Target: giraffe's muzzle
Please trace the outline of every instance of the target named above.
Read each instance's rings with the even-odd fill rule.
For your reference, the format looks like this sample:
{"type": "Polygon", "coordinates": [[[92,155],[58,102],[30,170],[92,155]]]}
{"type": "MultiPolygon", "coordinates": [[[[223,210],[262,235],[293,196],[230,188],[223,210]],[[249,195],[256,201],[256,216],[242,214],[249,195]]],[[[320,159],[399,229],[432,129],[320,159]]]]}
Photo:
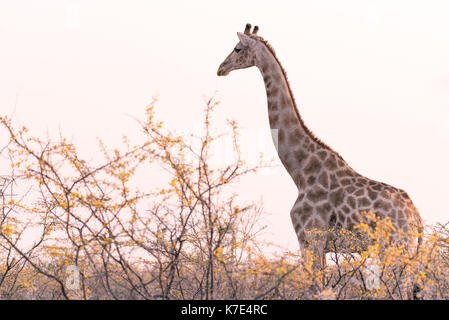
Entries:
{"type": "Polygon", "coordinates": [[[226,69],[226,66],[224,62],[223,64],[221,64],[217,72],[217,75],[220,76],[225,76],[229,74],[229,70],[226,69]]]}

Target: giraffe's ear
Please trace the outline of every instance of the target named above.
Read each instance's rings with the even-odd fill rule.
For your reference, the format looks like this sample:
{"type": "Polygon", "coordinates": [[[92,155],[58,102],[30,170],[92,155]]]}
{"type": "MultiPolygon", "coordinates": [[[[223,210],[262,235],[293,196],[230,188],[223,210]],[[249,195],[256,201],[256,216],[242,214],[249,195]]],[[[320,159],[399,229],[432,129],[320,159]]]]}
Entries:
{"type": "Polygon", "coordinates": [[[249,36],[239,32],[237,32],[237,35],[241,43],[245,46],[250,46],[252,45],[257,41],[255,40],[249,36]]]}

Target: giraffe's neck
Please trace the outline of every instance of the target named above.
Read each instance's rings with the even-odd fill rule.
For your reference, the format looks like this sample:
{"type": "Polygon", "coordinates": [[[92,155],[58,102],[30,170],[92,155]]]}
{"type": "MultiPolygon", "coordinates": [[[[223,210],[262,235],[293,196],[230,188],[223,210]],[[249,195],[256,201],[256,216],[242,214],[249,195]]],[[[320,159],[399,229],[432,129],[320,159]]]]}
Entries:
{"type": "Polygon", "coordinates": [[[281,161],[299,189],[303,189],[307,187],[310,175],[314,171],[318,174],[324,166],[324,159],[323,152],[327,156],[331,153],[337,155],[334,151],[329,148],[317,139],[313,135],[303,122],[297,109],[285,74],[279,62],[272,52],[264,44],[257,56],[256,65],[262,73],[267,93],[269,122],[272,130],[272,135],[277,133],[278,143],[278,154],[281,161]]]}

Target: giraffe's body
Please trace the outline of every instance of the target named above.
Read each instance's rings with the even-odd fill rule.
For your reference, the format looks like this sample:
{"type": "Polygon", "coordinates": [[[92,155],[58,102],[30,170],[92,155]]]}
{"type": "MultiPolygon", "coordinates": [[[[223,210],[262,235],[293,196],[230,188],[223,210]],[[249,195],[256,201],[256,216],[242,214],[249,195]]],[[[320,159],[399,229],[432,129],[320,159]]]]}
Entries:
{"type": "MultiPolygon", "coordinates": [[[[328,230],[334,228],[352,229],[358,222],[358,213],[372,211],[382,218],[389,217],[397,230],[422,230],[422,222],[419,214],[406,192],[386,184],[369,179],[359,174],[346,163],[341,156],[313,135],[304,123],[297,109],[286,75],[273,50],[267,42],[254,33],[250,35],[248,25],[244,34],[238,33],[240,41],[234,50],[221,65],[217,75],[226,75],[233,70],[257,66],[261,72],[265,83],[268,103],[268,111],[270,127],[278,130],[278,156],[298,188],[299,195],[291,211],[291,217],[301,249],[307,249],[306,231],[311,229],[328,230]]],[[[320,258],[329,251],[328,242],[324,239],[319,247],[315,248],[320,258]]],[[[416,238],[409,241],[410,248],[417,248],[418,242],[416,238]]]]}

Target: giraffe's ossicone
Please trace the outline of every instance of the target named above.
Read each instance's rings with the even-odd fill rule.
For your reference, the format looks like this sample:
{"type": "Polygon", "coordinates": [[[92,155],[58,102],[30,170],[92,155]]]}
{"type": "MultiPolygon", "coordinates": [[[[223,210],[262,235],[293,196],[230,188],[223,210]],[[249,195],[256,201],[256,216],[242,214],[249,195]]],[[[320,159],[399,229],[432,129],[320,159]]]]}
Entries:
{"type": "MultiPolygon", "coordinates": [[[[277,152],[281,161],[298,188],[298,197],[291,211],[291,218],[302,251],[308,247],[307,231],[312,229],[325,230],[337,229],[350,230],[360,221],[359,213],[372,211],[380,218],[390,218],[395,229],[405,231],[415,230],[422,235],[422,221],[418,211],[405,191],[363,176],[351,168],[340,155],[319,139],[308,129],[299,113],[285,73],[273,49],[264,39],[257,35],[257,26],[252,33],[249,23],[243,33],[237,33],[239,41],[233,50],[226,58],[217,71],[218,76],[225,76],[234,70],[256,66],[262,74],[267,94],[269,122],[271,129],[278,130],[277,152]]],[[[325,236],[313,249],[324,264],[324,255],[330,251],[329,237],[325,236]]],[[[409,237],[406,244],[410,250],[417,250],[421,241],[421,236],[409,237]]]]}

